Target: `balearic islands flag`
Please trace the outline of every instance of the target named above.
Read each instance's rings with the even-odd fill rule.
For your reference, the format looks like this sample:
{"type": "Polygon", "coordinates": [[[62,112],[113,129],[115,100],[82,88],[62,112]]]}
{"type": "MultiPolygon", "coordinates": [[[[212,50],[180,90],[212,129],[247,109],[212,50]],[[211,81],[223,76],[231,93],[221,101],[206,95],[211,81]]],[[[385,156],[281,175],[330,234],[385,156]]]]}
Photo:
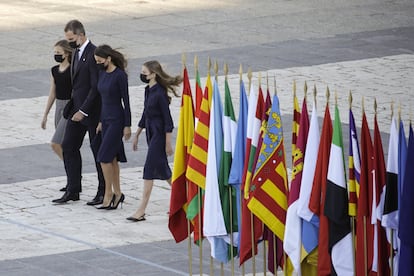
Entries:
{"type": "Polygon", "coordinates": [[[335,117],[332,144],[330,150],[329,164],[328,168],[325,203],[324,212],[329,222],[329,249],[331,256],[333,275],[355,275],[354,268],[352,239],[350,219],[348,212],[348,198],[347,185],[345,173],[345,164],[343,150],[343,145],[342,130],[338,107],[336,104],[335,109],[335,117]]]}
{"type": "Polygon", "coordinates": [[[349,156],[348,160],[349,170],[349,182],[348,186],[349,190],[349,215],[356,218],[357,210],[357,204],[359,192],[359,187],[361,168],[361,163],[359,145],[357,133],[353,113],[351,109],[349,109],[349,156]]]}
{"type": "Polygon", "coordinates": [[[181,105],[179,123],[174,158],[170,204],[169,219],[169,228],[177,243],[187,238],[190,233],[188,233],[186,216],[187,206],[187,190],[186,183],[187,183],[185,175],[187,167],[187,162],[191,149],[194,133],[194,114],[192,97],[190,85],[186,68],[184,68],[183,88],[183,92],[181,105]]]}

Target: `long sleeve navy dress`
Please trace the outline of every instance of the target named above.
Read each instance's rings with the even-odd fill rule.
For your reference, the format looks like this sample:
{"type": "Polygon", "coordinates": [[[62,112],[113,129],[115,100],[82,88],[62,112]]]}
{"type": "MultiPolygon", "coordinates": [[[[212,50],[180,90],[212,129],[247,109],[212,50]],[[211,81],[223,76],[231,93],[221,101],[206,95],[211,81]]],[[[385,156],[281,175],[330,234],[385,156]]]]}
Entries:
{"type": "Polygon", "coordinates": [[[166,151],[166,133],[172,132],[174,126],[169,107],[169,100],[165,90],[161,85],[157,83],[150,88],[148,85],[145,89],[144,111],[140,120],[138,126],[146,129],[146,137],[148,146],[148,150],[145,165],[144,164],[143,179],[149,180],[154,179],[167,180],[171,178],[172,173],[168,163],[166,151]]]}
{"type": "Polygon", "coordinates": [[[112,72],[107,72],[102,70],[99,75],[98,84],[98,90],[101,96],[102,107],[101,112],[102,134],[102,142],[99,149],[97,161],[105,163],[111,163],[115,157],[121,162],[127,162],[123,142],[123,128],[131,126],[131,116],[129,99],[127,74],[122,70],[117,68],[112,72]]]}

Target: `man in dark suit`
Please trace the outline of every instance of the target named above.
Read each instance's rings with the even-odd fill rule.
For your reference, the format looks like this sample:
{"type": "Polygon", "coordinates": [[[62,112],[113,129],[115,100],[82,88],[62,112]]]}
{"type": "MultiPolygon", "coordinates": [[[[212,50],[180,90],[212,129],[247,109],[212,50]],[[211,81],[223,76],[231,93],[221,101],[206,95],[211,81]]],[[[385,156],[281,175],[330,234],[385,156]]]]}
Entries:
{"type": "Polygon", "coordinates": [[[62,145],[65,169],[67,176],[67,185],[65,193],[61,198],[52,201],[59,204],[72,200],[74,201],[79,200],[79,194],[81,190],[81,184],[82,162],[80,151],[86,131],[88,132],[90,142],[96,165],[99,183],[98,187],[98,191],[94,199],[86,204],[91,205],[102,204],[103,200],[105,185],[101,167],[99,163],[96,162],[96,158],[100,143],[99,138],[96,134],[96,128],[99,121],[101,105],[100,96],[97,90],[98,70],[94,56],[95,45],[91,43],[86,36],[84,27],[80,21],[76,20],[71,20],[66,25],[64,30],[66,39],[74,50],[72,57],[71,69],[73,90],[72,93],[72,100],[73,104],[67,109],[65,114],[68,119],[67,127],[62,145]]]}

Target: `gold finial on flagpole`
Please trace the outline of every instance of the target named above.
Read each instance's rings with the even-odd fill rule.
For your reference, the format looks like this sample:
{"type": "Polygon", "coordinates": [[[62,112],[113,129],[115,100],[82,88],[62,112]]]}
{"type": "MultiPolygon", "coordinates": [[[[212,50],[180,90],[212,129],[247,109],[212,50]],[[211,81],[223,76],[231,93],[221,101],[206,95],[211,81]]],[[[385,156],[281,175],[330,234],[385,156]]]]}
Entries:
{"type": "Polygon", "coordinates": [[[218,64],[217,59],[214,64],[214,68],[215,76],[216,81],[218,81],[218,64]]]}
{"type": "Polygon", "coordinates": [[[182,58],[183,70],[186,66],[186,57],[185,53],[182,53],[182,58]]]}
{"type": "Polygon", "coordinates": [[[391,109],[391,120],[393,118],[394,114],[394,100],[392,99],[390,107],[391,109]]]}
{"type": "Polygon", "coordinates": [[[334,93],[335,97],[335,106],[337,106],[337,103],[338,97],[336,89],[334,93]]]}
{"type": "Polygon", "coordinates": [[[377,101],[375,96],[374,101],[374,114],[377,115],[377,101]]]}
{"type": "Polygon", "coordinates": [[[362,97],[362,110],[363,114],[365,111],[365,99],[363,95],[362,97]]]}
{"type": "Polygon", "coordinates": [[[227,80],[229,68],[228,70],[228,65],[226,62],[224,65],[224,70],[223,68],[224,72],[226,81],[227,80]]]}
{"type": "Polygon", "coordinates": [[[293,83],[293,89],[292,87],[293,95],[294,99],[296,96],[296,80],[294,80],[293,83]]]}
{"type": "Polygon", "coordinates": [[[348,100],[349,102],[349,108],[351,109],[352,108],[352,104],[353,100],[352,92],[350,89],[349,94],[348,100]]]}
{"type": "Polygon", "coordinates": [[[195,55],[194,60],[194,67],[196,74],[198,70],[198,59],[197,55],[195,55]]]}
{"type": "Polygon", "coordinates": [[[317,91],[316,84],[314,84],[313,93],[315,107],[316,109],[317,103],[317,91]]]}
{"type": "Polygon", "coordinates": [[[207,63],[208,69],[208,74],[210,74],[211,68],[211,60],[209,56],[208,59],[208,65],[207,63]]]}
{"type": "Polygon", "coordinates": [[[258,75],[258,86],[261,87],[261,73],[259,70],[258,75]]]}
{"type": "Polygon", "coordinates": [[[329,105],[330,93],[329,87],[327,85],[326,91],[327,105],[329,105]]]}
{"type": "Polygon", "coordinates": [[[252,83],[252,71],[250,67],[249,67],[247,76],[249,81],[249,85],[248,88],[249,86],[249,91],[250,91],[252,83]]]}
{"type": "Polygon", "coordinates": [[[276,81],[276,77],[274,74],[274,95],[277,95],[277,90],[276,81]]]}
{"type": "Polygon", "coordinates": [[[266,71],[266,79],[267,91],[269,91],[269,80],[268,71],[266,71]]]}
{"type": "Polygon", "coordinates": [[[304,87],[304,95],[305,101],[307,99],[307,95],[308,89],[307,83],[305,80],[304,87]]]}
{"type": "Polygon", "coordinates": [[[239,69],[239,70],[240,84],[242,81],[242,77],[243,73],[242,64],[240,64],[239,69]]]}

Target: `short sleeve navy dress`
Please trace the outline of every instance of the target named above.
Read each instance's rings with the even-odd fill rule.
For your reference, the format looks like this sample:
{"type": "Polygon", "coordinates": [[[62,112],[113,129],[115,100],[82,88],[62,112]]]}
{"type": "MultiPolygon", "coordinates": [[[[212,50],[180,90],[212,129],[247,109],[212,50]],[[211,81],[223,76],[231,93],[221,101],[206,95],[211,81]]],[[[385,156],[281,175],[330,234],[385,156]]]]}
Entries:
{"type": "Polygon", "coordinates": [[[148,147],[147,155],[143,173],[143,179],[150,180],[154,179],[167,180],[171,178],[172,173],[168,163],[166,151],[166,133],[172,132],[173,128],[173,121],[170,113],[169,104],[169,99],[164,88],[160,84],[156,84],[150,88],[148,85],[145,89],[145,93],[144,110],[141,119],[138,124],[139,127],[146,129],[146,136],[148,147]]]}
{"type": "Polygon", "coordinates": [[[129,99],[127,74],[123,70],[116,68],[115,70],[109,73],[103,70],[99,72],[98,86],[97,84],[98,90],[101,96],[102,107],[101,112],[102,134],[102,142],[98,152],[97,161],[105,163],[111,163],[115,157],[121,162],[127,162],[123,142],[123,131],[124,127],[131,126],[131,116],[129,99]]]}

